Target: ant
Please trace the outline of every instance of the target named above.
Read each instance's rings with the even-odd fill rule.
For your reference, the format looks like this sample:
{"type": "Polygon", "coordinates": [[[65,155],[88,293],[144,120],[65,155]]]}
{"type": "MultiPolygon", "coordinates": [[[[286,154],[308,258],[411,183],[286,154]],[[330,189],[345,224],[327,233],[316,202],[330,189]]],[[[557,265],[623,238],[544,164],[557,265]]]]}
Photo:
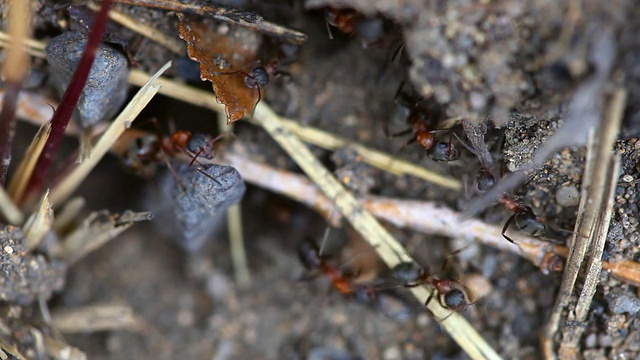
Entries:
{"type": "Polygon", "coordinates": [[[333,36],[329,26],[332,26],[337,28],[342,32],[346,34],[352,34],[355,29],[355,24],[362,19],[362,16],[354,10],[346,9],[339,9],[331,7],[327,7],[325,10],[325,17],[326,21],[327,29],[330,39],[333,39],[333,36]]]}
{"type": "MultiPolygon", "coordinates": [[[[376,294],[372,285],[358,284],[353,281],[357,276],[357,274],[348,273],[332,265],[329,257],[322,254],[322,251],[312,239],[307,239],[298,246],[298,255],[301,262],[310,274],[304,277],[308,279],[315,277],[319,273],[323,273],[331,282],[333,287],[339,291],[344,297],[351,297],[364,304],[372,304],[376,299],[376,294]]],[[[325,234],[323,242],[327,239],[325,234]]]]}
{"type": "Polygon", "coordinates": [[[530,207],[520,202],[510,198],[506,195],[504,195],[500,198],[499,202],[504,205],[508,209],[515,213],[509,217],[502,230],[501,234],[508,242],[515,243],[512,239],[506,235],[506,232],[511,223],[515,223],[516,227],[521,231],[532,236],[540,236],[545,230],[545,226],[538,218],[530,207]]]}
{"type": "MultiPolygon", "coordinates": [[[[214,146],[215,143],[225,135],[221,134],[213,138],[205,134],[194,134],[185,130],[179,130],[174,132],[168,137],[163,137],[160,130],[157,120],[153,119],[156,129],[156,134],[137,138],[130,148],[125,152],[124,159],[125,165],[136,173],[148,178],[154,173],[155,165],[161,161],[164,161],[169,169],[179,181],[182,188],[186,191],[184,184],[180,181],[178,176],[170,162],[168,157],[175,157],[179,151],[184,152],[193,157],[188,165],[192,167],[199,157],[211,159],[215,156],[216,150],[214,146]],[[154,169],[149,167],[154,165],[154,169]]],[[[202,170],[198,168],[197,171],[213,180],[218,181],[202,170]]]]}
{"type": "Polygon", "coordinates": [[[428,108],[421,104],[422,98],[415,96],[415,94],[407,94],[403,92],[404,82],[402,82],[395,94],[396,103],[408,110],[407,121],[411,128],[388,136],[395,137],[405,135],[413,132],[414,137],[406,142],[402,148],[414,142],[416,142],[427,151],[432,160],[439,162],[450,162],[459,159],[461,155],[460,151],[453,145],[450,138],[448,142],[441,141],[435,142],[434,134],[443,132],[447,132],[450,130],[431,130],[430,128],[434,118],[428,108]]]}
{"type": "MultiPolygon", "coordinates": [[[[426,307],[433,298],[437,291],[439,304],[443,307],[459,313],[464,311],[472,303],[468,294],[468,290],[460,283],[456,281],[447,279],[441,279],[434,275],[429,273],[423,268],[412,262],[401,262],[392,269],[392,277],[397,280],[404,282],[403,287],[416,287],[425,284],[429,284],[435,288],[425,302],[426,307]]],[[[442,267],[446,267],[446,260],[442,267]]]]}
{"type": "MultiPolygon", "coordinates": [[[[468,150],[478,157],[481,166],[476,175],[476,181],[478,192],[485,192],[496,184],[496,180],[490,169],[493,165],[493,159],[485,143],[485,134],[487,130],[485,125],[475,125],[467,121],[463,121],[462,125],[468,140],[472,143],[470,147],[462,142],[468,150]]],[[[532,236],[538,236],[545,231],[545,226],[538,218],[530,207],[516,200],[509,197],[505,194],[498,201],[513,213],[506,222],[500,234],[509,242],[514,243],[512,239],[505,234],[511,223],[515,223],[518,229],[532,236]]]]}

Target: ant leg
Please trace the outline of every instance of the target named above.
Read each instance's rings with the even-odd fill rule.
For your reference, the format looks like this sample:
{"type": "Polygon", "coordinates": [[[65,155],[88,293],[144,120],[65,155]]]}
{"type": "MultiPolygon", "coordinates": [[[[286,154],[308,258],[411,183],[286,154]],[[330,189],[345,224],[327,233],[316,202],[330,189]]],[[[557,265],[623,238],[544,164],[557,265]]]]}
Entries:
{"type": "Polygon", "coordinates": [[[222,183],[221,183],[216,179],[210,175],[200,168],[195,168],[198,172],[207,177],[213,181],[220,186],[222,186],[222,183]]]}
{"type": "Polygon", "coordinates": [[[508,228],[514,220],[516,216],[516,214],[512,214],[506,222],[502,230],[501,234],[503,237],[505,239],[511,243],[515,243],[514,242],[511,238],[506,235],[506,232],[508,228]]]}
{"type": "Polygon", "coordinates": [[[186,187],[173,167],[164,151],[161,148],[160,152],[161,156],[168,168],[174,176],[178,182],[183,191],[186,192],[186,187]]]}
{"type": "Polygon", "coordinates": [[[432,290],[429,296],[426,301],[425,300],[424,306],[427,307],[433,298],[434,295],[435,294],[433,293],[438,291],[434,288],[432,288],[432,290]]]}

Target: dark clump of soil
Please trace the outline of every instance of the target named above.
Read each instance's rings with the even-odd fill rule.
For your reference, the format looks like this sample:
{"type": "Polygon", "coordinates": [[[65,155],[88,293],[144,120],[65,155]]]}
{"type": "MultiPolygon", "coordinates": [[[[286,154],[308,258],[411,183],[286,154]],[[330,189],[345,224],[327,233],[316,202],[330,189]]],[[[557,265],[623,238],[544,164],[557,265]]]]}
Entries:
{"type": "MultiPolygon", "coordinates": [[[[458,142],[465,137],[458,123],[444,120],[456,117],[490,125],[485,137],[498,174],[516,170],[564,124],[568,105],[579,86],[595,72],[588,53],[598,35],[605,30],[617,34],[613,81],[623,82],[629,94],[622,137],[615,150],[622,158],[621,177],[616,192],[616,204],[604,255],[606,261],[640,258],[638,231],[640,179],[638,128],[640,98],[637,25],[638,8],[633,1],[584,1],[578,10],[572,1],[503,2],[358,0],[349,1],[311,0],[304,3],[225,1],[229,6],[246,7],[272,22],[301,30],[309,36],[304,46],[285,45],[264,36],[259,49],[246,50],[249,55],[278,54],[283,60],[268,84],[259,90],[259,98],[269,104],[276,113],[389,153],[435,171],[462,179],[466,186],[459,194],[412,177],[398,177],[362,163],[349,147],[333,153],[312,147],[312,151],[342,179],[349,179],[352,192],[408,199],[439,201],[457,210],[474,194],[478,158],[458,142]],[[410,128],[396,95],[401,86],[413,90],[419,103],[434,109],[433,127],[451,126],[451,131],[433,134],[436,138],[460,147],[462,158],[449,164],[433,161],[419,144],[405,144],[414,135],[387,136],[410,128]],[[332,26],[330,39],[324,11],[346,8],[358,15],[350,34],[332,26]]],[[[103,303],[122,303],[131,307],[144,324],[140,328],[65,336],[68,343],[81,349],[91,358],[286,359],[457,359],[468,358],[433,317],[400,286],[385,289],[385,306],[367,306],[341,296],[322,276],[304,282],[305,270],[296,256],[296,247],[306,236],[321,241],[327,222],[302,205],[248,184],[242,203],[243,229],[252,282],[248,288],[237,287],[223,218],[202,220],[213,234],[186,253],[173,233],[151,223],[139,224],[68,269],[43,255],[28,255],[19,228],[0,231],[0,263],[5,279],[0,286],[2,300],[23,311],[4,320],[0,334],[20,334],[25,324],[39,323],[33,300],[48,298],[51,310],[103,303]]],[[[478,331],[506,359],[541,359],[540,339],[561,278],[556,274],[546,275],[524,258],[473,244],[447,262],[456,264],[443,271],[455,278],[483,278],[486,293],[463,313],[478,331]]],[[[640,304],[636,287],[604,274],[592,305],[581,347],[585,359],[640,357],[640,304]]],[[[575,220],[585,158],[584,146],[557,150],[514,194],[554,227],[545,236],[552,242],[564,243],[575,220]]],[[[112,159],[103,163],[80,191],[88,198],[88,210],[131,208],[147,212],[163,183],[176,180],[168,170],[145,182],[128,175],[112,159]]],[[[212,84],[199,81],[198,64],[155,43],[128,30],[120,29],[129,53],[142,70],[153,72],[170,59],[174,65],[166,75],[210,91],[212,84]]],[[[234,126],[235,137],[250,158],[279,168],[300,171],[266,132],[242,120],[234,126]]],[[[179,129],[213,132],[215,116],[158,95],[142,115],[157,118],[164,125],[174,120],[179,129]]],[[[388,228],[424,266],[435,272],[457,248],[453,240],[388,228]]],[[[39,0],[34,35],[45,42],[68,29],[69,13],[51,1],[39,0]]],[[[178,18],[161,9],[117,4],[115,8],[178,39],[178,18]]],[[[326,248],[338,264],[362,252],[357,237],[348,231],[333,230],[326,248]]],[[[368,267],[352,269],[360,275],[384,281],[389,271],[372,259],[368,267]]],[[[503,224],[511,213],[495,205],[482,215],[487,222],[503,224]]],[[[36,347],[34,339],[7,335],[25,351],[36,347]]],[[[47,63],[33,61],[34,74],[47,72],[47,63]]],[[[163,226],[172,226],[170,215],[162,217],[163,226]]],[[[214,71],[211,76],[223,81],[225,76],[214,71]]]]}

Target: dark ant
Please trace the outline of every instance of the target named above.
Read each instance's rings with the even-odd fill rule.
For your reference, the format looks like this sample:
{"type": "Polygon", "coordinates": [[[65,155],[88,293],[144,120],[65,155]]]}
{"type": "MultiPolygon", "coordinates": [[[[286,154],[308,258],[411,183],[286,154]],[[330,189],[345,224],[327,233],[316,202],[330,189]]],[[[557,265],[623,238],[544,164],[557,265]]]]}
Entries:
{"type": "Polygon", "coordinates": [[[514,214],[509,217],[502,230],[501,234],[508,242],[515,243],[512,239],[506,235],[506,231],[511,223],[515,223],[516,227],[521,231],[532,236],[540,236],[545,230],[545,225],[539,220],[530,207],[520,202],[510,198],[506,195],[504,195],[500,198],[499,202],[514,213],[514,214]]]}
{"type": "Polygon", "coordinates": [[[434,134],[444,132],[449,132],[449,130],[431,130],[430,127],[433,122],[433,117],[428,109],[421,104],[422,99],[413,94],[409,95],[402,92],[404,83],[401,83],[395,95],[396,102],[400,105],[408,109],[407,121],[411,128],[388,136],[395,137],[413,133],[414,137],[406,142],[402,148],[414,142],[416,142],[427,151],[432,160],[439,162],[449,162],[454,161],[460,158],[461,153],[452,143],[450,138],[448,142],[441,141],[435,142],[434,134]]]}
{"type": "Polygon", "coordinates": [[[322,254],[315,242],[310,239],[307,239],[298,246],[298,255],[301,262],[305,268],[309,271],[310,275],[303,277],[309,279],[314,277],[319,273],[323,273],[331,282],[333,287],[339,291],[343,296],[353,298],[357,301],[364,304],[372,304],[376,299],[376,294],[372,285],[362,284],[358,284],[353,281],[358,275],[343,271],[333,266],[329,261],[329,257],[322,254]]]}
{"type": "Polygon", "coordinates": [[[253,67],[249,72],[241,71],[219,72],[215,75],[224,75],[243,74],[244,76],[243,82],[246,87],[252,89],[257,89],[258,93],[258,98],[255,104],[257,105],[261,100],[262,96],[261,88],[267,85],[271,79],[273,77],[278,74],[277,70],[280,63],[276,60],[273,60],[265,64],[253,67]]]}
{"type": "Polygon", "coordinates": [[[403,287],[416,287],[425,284],[430,284],[435,288],[425,302],[425,307],[429,304],[433,297],[436,291],[438,295],[438,300],[441,306],[458,313],[464,311],[468,306],[472,304],[467,290],[463,285],[456,281],[447,279],[441,279],[434,275],[429,273],[423,268],[412,262],[401,262],[392,269],[392,277],[397,280],[404,282],[403,287]]]}

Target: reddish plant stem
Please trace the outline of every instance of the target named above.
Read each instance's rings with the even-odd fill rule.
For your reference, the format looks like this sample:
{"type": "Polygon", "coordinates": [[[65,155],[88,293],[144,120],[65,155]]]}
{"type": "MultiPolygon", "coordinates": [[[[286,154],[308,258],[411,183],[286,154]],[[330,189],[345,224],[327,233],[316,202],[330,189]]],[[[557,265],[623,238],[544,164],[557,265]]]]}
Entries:
{"type": "Polygon", "coordinates": [[[5,83],[5,93],[0,114],[0,187],[5,187],[7,175],[12,156],[12,145],[15,132],[16,121],[15,118],[16,107],[18,98],[22,84],[22,80],[17,82],[9,81],[5,83]]]}
{"type": "Polygon", "coordinates": [[[51,120],[52,126],[50,135],[40,156],[37,162],[32,176],[25,192],[25,197],[31,193],[40,189],[52,165],[54,157],[61,143],[66,128],[70,120],[87,80],[98,49],[102,41],[102,37],[107,23],[109,10],[112,4],[112,0],[103,0],[100,9],[96,14],[94,19],[92,28],[84,51],[76,69],[58,107],[54,113],[51,120]]]}

